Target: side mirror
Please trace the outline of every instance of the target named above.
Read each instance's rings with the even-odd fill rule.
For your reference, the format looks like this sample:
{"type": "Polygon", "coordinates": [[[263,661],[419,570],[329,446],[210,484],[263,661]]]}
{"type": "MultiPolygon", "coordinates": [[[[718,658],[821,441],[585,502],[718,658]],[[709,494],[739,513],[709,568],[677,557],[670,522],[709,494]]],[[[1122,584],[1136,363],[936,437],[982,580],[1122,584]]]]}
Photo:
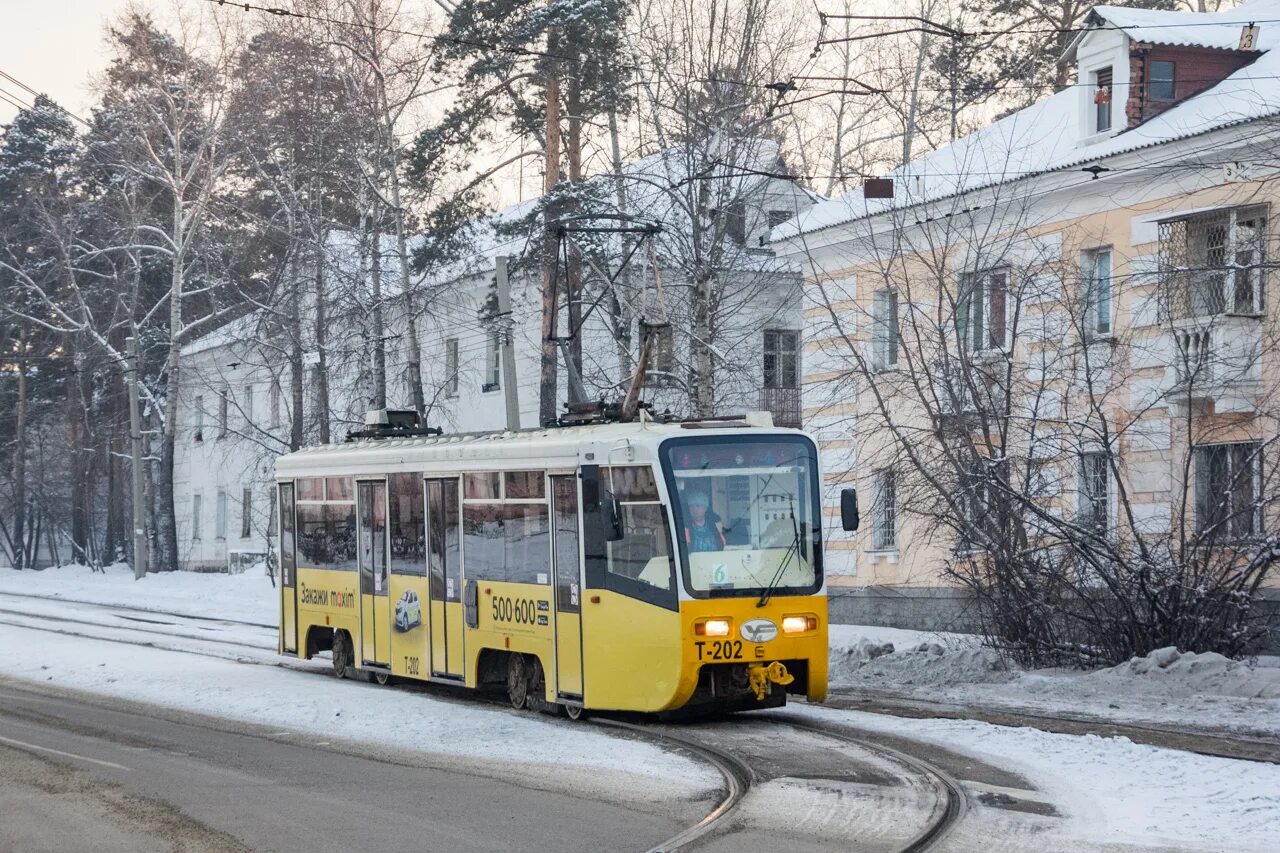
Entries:
{"type": "Polygon", "coordinates": [[[856,489],[852,488],[846,488],[841,490],[840,505],[842,526],[844,531],[856,531],[860,523],[860,517],[856,489]]]}

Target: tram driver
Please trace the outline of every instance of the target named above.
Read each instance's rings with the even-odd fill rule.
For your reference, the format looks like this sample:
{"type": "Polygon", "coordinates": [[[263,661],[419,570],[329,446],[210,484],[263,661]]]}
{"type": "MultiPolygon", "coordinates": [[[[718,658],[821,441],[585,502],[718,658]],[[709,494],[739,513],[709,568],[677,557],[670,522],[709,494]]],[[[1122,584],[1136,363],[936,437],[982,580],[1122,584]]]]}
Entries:
{"type": "Polygon", "coordinates": [[[689,512],[684,531],[686,544],[690,552],[720,551],[724,549],[726,544],[723,525],[719,515],[709,508],[709,501],[704,491],[693,491],[686,500],[689,512]]]}

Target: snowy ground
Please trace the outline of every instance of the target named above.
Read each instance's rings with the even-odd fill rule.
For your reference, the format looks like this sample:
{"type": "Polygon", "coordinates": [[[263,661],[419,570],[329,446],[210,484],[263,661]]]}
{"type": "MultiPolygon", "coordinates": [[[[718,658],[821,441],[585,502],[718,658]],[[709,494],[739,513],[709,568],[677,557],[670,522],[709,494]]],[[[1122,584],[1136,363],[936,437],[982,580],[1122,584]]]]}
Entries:
{"type": "MultiPolygon", "coordinates": [[[[179,619],[157,619],[129,628],[129,611],[112,614],[70,602],[80,600],[273,624],[276,594],[266,576],[160,574],[135,582],[123,567],[98,576],[77,568],[26,574],[0,570],[0,592],[58,596],[58,602],[0,596],[1,621],[0,644],[24,653],[0,657],[0,676],[271,726],[284,736],[367,742],[389,756],[417,755],[443,765],[508,776],[513,750],[546,784],[608,799],[642,797],[659,807],[706,797],[719,778],[706,767],[636,741],[620,740],[595,730],[429,692],[380,688],[319,676],[319,665],[297,662],[283,668],[270,643],[274,631],[243,624],[195,628],[179,619]],[[51,633],[50,615],[81,620],[75,629],[106,641],[140,636],[174,650],[142,648],[51,633]],[[233,660],[185,654],[205,634],[225,640],[217,651],[233,660]]],[[[1032,790],[1009,790],[1014,799],[1051,804],[1059,818],[988,807],[982,797],[1006,793],[964,777],[972,809],[945,848],[952,851],[1099,850],[1271,851],[1280,849],[1280,767],[1137,745],[1124,738],[1081,737],[967,721],[904,718],[800,705],[783,713],[811,715],[866,730],[941,746],[1023,776],[1032,790]]],[[[832,677],[840,689],[954,702],[1276,732],[1280,729],[1280,668],[1250,668],[1202,655],[1150,661],[1096,673],[1017,671],[979,647],[972,637],[850,626],[832,626],[832,677]]],[[[851,808],[842,791],[827,792],[833,802],[821,803],[821,789],[784,780],[752,793],[765,805],[814,792],[808,814],[851,808]]]]}
{"type": "Polygon", "coordinates": [[[1090,672],[1063,669],[1025,670],[990,650],[982,648],[972,635],[939,634],[866,626],[831,626],[831,681],[833,690],[869,696],[900,697],[976,707],[1078,715],[1116,722],[1153,723],[1237,735],[1280,737],[1280,661],[1268,657],[1252,663],[1232,661],[1212,653],[1198,654],[1163,650],[1116,667],[1090,672]]]}

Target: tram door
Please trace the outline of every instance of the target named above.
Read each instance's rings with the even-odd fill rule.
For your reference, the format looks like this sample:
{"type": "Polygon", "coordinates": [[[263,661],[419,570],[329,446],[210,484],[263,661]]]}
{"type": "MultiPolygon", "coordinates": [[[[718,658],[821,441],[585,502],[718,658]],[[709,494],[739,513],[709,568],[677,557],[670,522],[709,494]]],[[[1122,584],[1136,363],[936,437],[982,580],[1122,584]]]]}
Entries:
{"type": "Polygon", "coordinates": [[[297,652],[296,554],[295,545],[294,488],[293,483],[282,483],[279,487],[278,505],[280,540],[279,544],[280,558],[281,628],[282,652],[297,652]]]}
{"type": "Polygon", "coordinates": [[[386,515],[386,481],[358,481],[358,563],[361,593],[361,659],[363,663],[390,664],[390,614],[388,590],[386,515]]]}
{"type": "Polygon", "coordinates": [[[464,616],[462,603],[460,505],[458,478],[426,479],[428,543],[427,556],[429,577],[431,670],[433,675],[463,677],[463,634],[464,616]]]}
{"type": "Polygon", "coordinates": [[[581,586],[578,484],[576,475],[555,475],[551,479],[556,614],[555,628],[557,693],[562,696],[580,697],[583,691],[582,642],[580,604],[581,586]]]}

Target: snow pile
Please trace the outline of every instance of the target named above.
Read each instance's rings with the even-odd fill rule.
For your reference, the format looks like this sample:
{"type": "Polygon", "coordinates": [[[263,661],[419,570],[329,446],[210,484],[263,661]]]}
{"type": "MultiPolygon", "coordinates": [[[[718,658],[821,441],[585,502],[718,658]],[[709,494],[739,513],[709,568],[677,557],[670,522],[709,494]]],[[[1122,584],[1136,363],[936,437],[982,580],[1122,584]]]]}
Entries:
{"type": "Polygon", "coordinates": [[[1090,673],[1083,678],[1106,682],[1136,679],[1155,686],[1167,695],[1178,697],[1206,694],[1262,699],[1280,699],[1280,669],[1272,667],[1255,667],[1215,653],[1182,653],[1171,647],[1156,650],[1143,657],[1136,657],[1124,664],[1090,673]]]}
{"type": "Polygon", "coordinates": [[[1062,715],[1122,723],[1156,723],[1219,732],[1280,738],[1280,660],[1265,657],[1256,662],[1233,661],[1219,654],[1160,649],[1117,666],[1090,672],[1072,669],[1023,670],[1014,662],[981,645],[978,636],[955,634],[934,634],[866,626],[830,626],[829,679],[833,694],[935,702],[1006,711],[1062,715]]]}
{"type": "Polygon", "coordinates": [[[938,642],[921,642],[900,651],[891,643],[880,643],[860,637],[854,646],[832,654],[829,659],[829,679],[834,682],[854,682],[864,679],[893,682],[901,685],[938,687],[959,683],[1005,683],[1018,677],[1018,673],[1006,659],[989,649],[977,648],[946,648],[938,642]]]}
{"type": "Polygon", "coordinates": [[[209,616],[275,626],[278,621],[279,602],[277,589],[261,569],[252,569],[236,575],[183,572],[179,571],[154,573],[136,581],[129,566],[122,563],[108,566],[101,573],[80,565],[62,566],[41,571],[0,569],[0,593],[14,593],[172,612],[195,616],[209,616]]]}

